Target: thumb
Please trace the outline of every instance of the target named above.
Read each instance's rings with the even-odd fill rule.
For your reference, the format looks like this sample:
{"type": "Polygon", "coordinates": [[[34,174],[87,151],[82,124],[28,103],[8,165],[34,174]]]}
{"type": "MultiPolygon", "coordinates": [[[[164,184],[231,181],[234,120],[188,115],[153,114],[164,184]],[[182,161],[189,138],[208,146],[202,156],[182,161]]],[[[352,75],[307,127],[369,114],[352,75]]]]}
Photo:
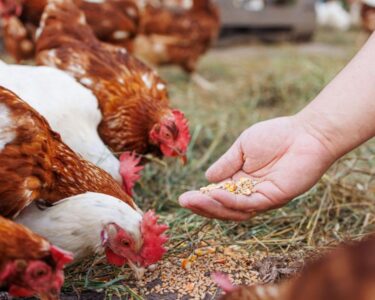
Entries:
{"type": "Polygon", "coordinates": [[[241,149],[240,141],[238,138],[237,141],[231,146],[227,152],[218,159],[206,172],[206,178],[211,182],[217,182],[222,181],[231,177],[241,169],[243,165],[243,153],[241,149]]]}

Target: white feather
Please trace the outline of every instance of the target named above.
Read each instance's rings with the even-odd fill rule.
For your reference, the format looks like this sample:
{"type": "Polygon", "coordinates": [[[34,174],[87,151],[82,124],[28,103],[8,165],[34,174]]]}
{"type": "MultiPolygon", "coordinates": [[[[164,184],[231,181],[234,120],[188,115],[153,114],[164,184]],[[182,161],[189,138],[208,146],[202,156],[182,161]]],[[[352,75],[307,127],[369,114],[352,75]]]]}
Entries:
{"type": "Polygon", "coordinates": [[[0,153],[6,145],[14,139],[16,135],[13,126],[13,122],[8,107],[3,104],[0,104],[0,153]]]}
{"type": "Polygon", "coordinates": [[[113,34],[113,38],[119,40],[121,40],[129,37],[129,33],[125,31],[119,30],[115,31],[113,34]]]}
{"type": "MultiPolygon", "coordinates": [[[[102,117],[99,109],[97,100],[90,90],[84,87],[67,74],[59,70],[48,67],[25,66],[17,65],[8,65],[0,61],[0,85],[5,87],[14,92],[46,118],[53,130],[59,133],[65,143],[87,160],[95,164],[110,173],[114,179],[121,183],[121,178],[119,172],[120,165],[119,161],[108,149],[98,135],[97,128],[102,117]]],[[[1,115],[7,112],[0,109],[1,115]]]]}
{"type": "Polygon", "coordinates": [[[151,89],[152,85],[152,79],[150,75],[151,74],[145,73],[142,75],[142,79],[145,84],[147,88],[151,89]]]}
{"type": "Polygon", "coordinates": [[[320,2],[316,2],[315,6],[317,17],[317,22],[320,26],[329,27],[340,30],[345,31],[349,29],[351,25],[351,18],[349,13],[344,9],[342,5],[339,1],[335,0],[336,1],[332,1],[324,3],[320,2]]]}
{"type": "Polygon", "coordinates": [[[370,6],[375,7],[375,0],[362,0],[362,2],[370,6]]]}
{"type": "Polygon", "coordinates": [[[84,0],[84,2],[93,3],[104,3],[104,0],[84,0]]]}
{"type": "Polygon", "coordinates": [[[15,221],[26,226],[47,239],[53,244],[64,249],[72,252],[76,261],[93,254],[102,254],[104,250],[101,239],[101,233],[104,226],[110,223],[115,223],[122,228],[137,241],[141,243],[140,223],[142,219],[142,215],[120,200],[111,196],[102,194],[89,192],[84,194],[74,196],[60,201],[51,207],[42,210],[36,206],[35,202],[22,211],[15,221]]]}

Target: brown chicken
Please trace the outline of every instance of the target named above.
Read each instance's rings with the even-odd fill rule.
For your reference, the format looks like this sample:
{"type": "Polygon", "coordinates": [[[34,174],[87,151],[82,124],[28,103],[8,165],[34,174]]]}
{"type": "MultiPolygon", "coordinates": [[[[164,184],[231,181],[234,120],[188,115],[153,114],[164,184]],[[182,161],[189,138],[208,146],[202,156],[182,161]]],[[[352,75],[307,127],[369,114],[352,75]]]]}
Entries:
{"type": "Polygon", "coordinates": [[[216,278],[218,282],[228,293],[220,299],[223,300],[355,300],[375,300],[375,235],[369,239],[350,246],[345,246],[338,249],[307,267],[300,276],[277,285],[261,285],[234,287],[224,278],[220,276],[216,278]]]}
{"type": "Polygon", "coordinates": [[[33,32],[34,32],[32,28],[22,23],[19,17],[21,15],[22,7],[17,1],[13,0],[0,0],[0,10],[1,24],[2,34],[6,51],[18,62],[24,59],[28,59],[33,57],[34,51],[34,45],[32,41],[33,32]]]}
{"type": "Polygon", "coordinates": [[[90,27],[86,24],[83,13],[70,0],[62,1],[57,0],[49,3],[46,8],[42,18],[39,37],[37,41],[37,63],[59,68],[74,76],[78,81],[91,90],[97,98],[102,115],[102,119],[98,128],[99,134],[104,142],[116,153],[121,153],[127,151],[134,151],[139,154],[145,154],[149,153],[159,156],[180,157],[184,158],[190,139],[189,129],[184,115],[181,111],[169,108],[169,100],[165,84],[154,71],[129,54],[125,49],[100,42],[95,37],[90,27]]]}
{"type": "Polygon", "coordinates": [[[116,45],[126,46],[130,40],[134,38],[138,31],[139,23],[139,9],[134,0],[106,0],[102,2],[97,2],[81,0],[75,0],[75,2],[85,15],[88,24],[92,29],[95,35],[99,40],[116,45]]]}
{"type": "Polygon", "coordinates": [[[7,217],[14,217],[32,202],[41,199],[50,204],[67,197],[91,191],[110,195],[122,200],[132,207],[137,208],[133,200],[124,192],[119,184],[106,172],[78,156],[67,146],[61,140],[60,136],[51,130],[46,120],[27,104],[7,89],[0,87],[0,210],[0,214],[7,217]]]}
{"type": "Polygon", "coordinates": [[[44,239],[23,226],[6,219],[0,217],[0,290],[7,291],[11,296],[18,297],[30,297],[37,294],[42,299],[59,299],[58,295],[64,280],[64,276],[63,269],[64,265],[72,261],[72,255],[52,245],[44,239]]]}
{"type": "MultiPolygon", "coordinates": [[[[127,45],[128,41],[132,39],[138,31],[139,17],[139,12],[138,7],[133,0],[107,0],[99,2],[80,0],[75,0],[75,2],[85,14],[88,23],[92,28],[95,34],[100,40],[119,45],[127,45]]],[[[0,15],[2,13],[4,19],[3,32],[5,47],[8,53],[13,56],[15,60],[20,61],[34,57],[34,42],[37,28],[39,25],[40,19],[47,2],[46,0],[0,0],[0,15]]]]}
{"type": "Polygon", "coordinates": [[[182,67],[189,74],[194,72],[199,58],[211,47],[219,32],[220,25],[219,8],[210,0],[193,0],[193,6],[189,9],[179,9],[149,4],[141,11],[141,22],[139,32],[133,41],[130,50],[137,56],[154,65],[172,64],[176,64],[182,67]]]}
{"type": "Polygon", "coordinates": [[[362,26],[367,32],[371,33],[375,31],[375,1],[373,0],[362,0],[361,15],[362,22],[362,26]]]}

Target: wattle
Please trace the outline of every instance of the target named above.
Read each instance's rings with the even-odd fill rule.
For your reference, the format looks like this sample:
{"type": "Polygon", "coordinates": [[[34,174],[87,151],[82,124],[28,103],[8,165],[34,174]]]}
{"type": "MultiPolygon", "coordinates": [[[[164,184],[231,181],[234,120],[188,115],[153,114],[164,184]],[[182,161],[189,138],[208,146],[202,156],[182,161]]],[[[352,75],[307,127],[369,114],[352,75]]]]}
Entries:
{"type": "Polygon", "coordinates": [[[30,297],[34,295],[35,294],[34,292],[22,287],[20,287],[16,285],[11,285],[8,291],[8,292],[11,296],[18,297],[30,297]]]}
{"type": "Polygon", "coordinates": [[[106,248],[105,252],[107,259],[108,263],[118,266],[122,266],[126,263],[127,259],[118,255],[111,250],[110,248],[106,248]]]}

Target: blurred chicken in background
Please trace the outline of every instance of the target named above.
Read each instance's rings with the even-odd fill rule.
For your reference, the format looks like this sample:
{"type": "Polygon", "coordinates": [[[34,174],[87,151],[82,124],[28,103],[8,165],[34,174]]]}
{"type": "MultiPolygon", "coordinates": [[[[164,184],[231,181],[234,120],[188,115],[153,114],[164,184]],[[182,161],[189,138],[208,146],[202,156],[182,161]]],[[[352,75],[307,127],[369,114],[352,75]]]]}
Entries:
{"type": "MultiPolygon", "coordinates": [[[[106,0],[102,1],[76,0],[75,2],[84,13],[88,23],[92,28],[95,34],[99,39],[113,44],[126,46],[127,41],[135,37],[138,30],[139,16],[139,8],[133,0],[106,0]]],[[[10,55],[18,62],[34,57],[34,43],[38,26],[44,9],[47,3],[47,0],[0,0],[0,14],[3,20],[2,28],[5,48],[10,55]]]]}
{"type": "MultiPolygon", "coordinates": [[[[127,48],[147,62],[154,65],[171,64],[177,64],[190,74],[195,72],[198,59],[209,49],[216,39],[220,29],[219,8],[209,0],[151,0],[147,1],[127,0],[106,0],[102,1],[74,0],[75,4],[84,12],[87,22],[93,30],[99,40],[127,48]]],[[[0,0],[0,12],[4,20],[2,26],[5,48],[10,55],[18,62],[34,57],[34,43],[42,13],[47,3],[47,0],[0,0]]],[[[199,83],[208,88],[208,82],[197,76],[193,76],[199,83]]]]}
{"type": "Polygon", "coordinates": [[[193,73],[196,71],[198,60],[214,43],[219,33],[220,25],[219,8],[210,0],[193,0],[191,8],[188,9],[155,5],[151,2],[146,4],[141,14],[141,22],[139,32],[135,39],[131,42],[130,51],[143,60],[153,65],[161,65],[172,64],[179,65],[186,72],[193,75],[193,79],[200,85],[208,89],[212,88],[208,82],[201,77],[193,73]]]}
{"type": "Polygon", "coordinates": [[[375,29],[375,0],[362,0],[362,6],[361,10],[362,24],[363,28],[370,33],[372,33],[375,29]]]}
{"type": "Polygon", "coordinates": [[[18,62],[24,59],[28,59],[33,57],[34,50],[33,39],[33,35],[36,29],[31,26],[25,26],[19,18],[22,12],[22,6],[19,2],[12,0],[0,0],[0,14],[2,33],[5,48],[10,55],[18,62]]]}
{"type": "Polygon", "coordinates": [[[348,11],[346,11],[341,2],[337,0],[322,2],[320,1],[315,4],[315,6],[317,17],[317,24],[323,27],[327,27],[340,30],[345,31],[349,29],[351,25],[351,16],[348,11]]]}

